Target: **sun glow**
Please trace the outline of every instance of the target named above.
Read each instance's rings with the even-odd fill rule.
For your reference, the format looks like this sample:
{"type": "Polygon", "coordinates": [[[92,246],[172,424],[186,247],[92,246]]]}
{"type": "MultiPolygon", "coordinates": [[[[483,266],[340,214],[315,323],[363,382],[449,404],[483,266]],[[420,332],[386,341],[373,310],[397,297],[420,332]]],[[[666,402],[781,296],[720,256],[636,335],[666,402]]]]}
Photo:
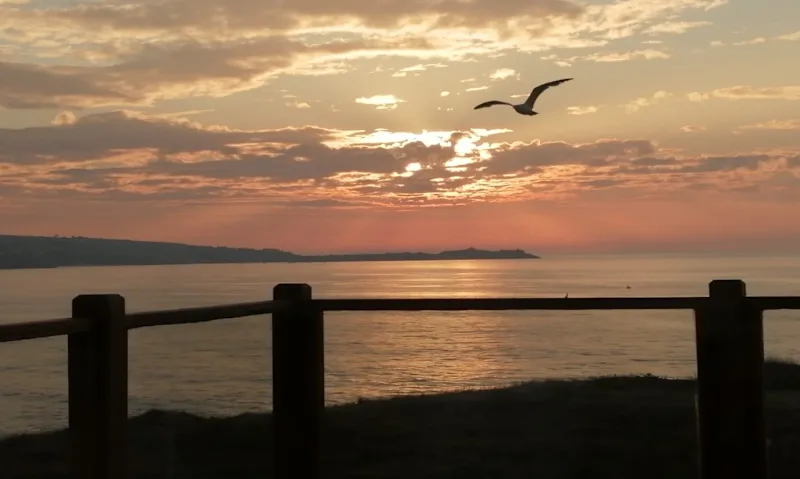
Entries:
{"type": "Polygon", "coordinates": [[[433,131],[423,130],[419,133],[395,131],[380,128],[369,132],[364,130],[348,131],[336,140],[324,142],[329,146],[334,147],[357,145],[368,145],[381,146],[387,148],[398,148],[410,143],[418,142],[428,147],[435,146],[454,147],[455,152],[460,155],[466,155],[476,149],[486,149],[492,146],[488,144],[478,144],[478,141],[486,137],[513,131],[506,129],[487,130],[483,129],[473,129],[458,138],[453,138],[457,132],[451,131],[433,131]]]}
{"type": "Polygon", "coordinates": [[[414,172],[419,171],[423,168],[422,167],[421,163],[417,162],[412,162],[414,163],[409,163],[405,168],[407,172],[414,172]]]}
{"type": "MultiPolygon", "coordinates": [[[[371,131],[360,130],[343,132],[336,140],[325,143],[332,148],[358,147],[396,149],[405,148],[416,143],[429,147],[441,147],[445,151],[422,156],[418,155],[416,147],[403,152],[395,152],[395,158],[407,158],[407,162],[398,170],[384,175],[384,179],[403,180],[418,176],[419,180],[415,182],[401,183],[400,187],[412,190],[418,189],[417,196],[427,201],[442,200],[450,201],[460,198],[481,198],[487,195],[486,189],[496,189],[505,187],[507,180],[489,182],[484,180],[473,181],[472,177],[484,167],[481,163],[492,159],[492,153],[501,143],[487,141],[486,137],[512,131],[507,129],[472,129],[464,131],[432,131],[424,130],[417,132],[390,131],[386,129],[376,129],[371,131]],[[427,184],[436,185],[431,191],[424,191],[427,184]],[[442,173],[442,176],[432,177],[435,173],[442,173]]],[[[416,207],[425,206],[417,203],[416,207]]]]}

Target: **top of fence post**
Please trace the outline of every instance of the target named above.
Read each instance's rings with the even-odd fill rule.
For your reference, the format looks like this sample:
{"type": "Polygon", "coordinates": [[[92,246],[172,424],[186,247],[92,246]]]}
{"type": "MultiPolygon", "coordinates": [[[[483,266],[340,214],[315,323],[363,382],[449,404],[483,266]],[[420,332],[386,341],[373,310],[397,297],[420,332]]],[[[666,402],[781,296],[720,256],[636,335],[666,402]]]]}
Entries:
{"type": "Polygon", "coordinates": [[[273,291],[273,300],[307,300],[312,298],[312,289],[309,284],[299,283],[282,283],[274,286],[273,291]]]}
{"type": "Polygon", "coordinates": [[[739,279],[718,279],[716,280],[712,280],[709,284],[709,293],[711,298],[726,299],[732,299],[746,297],[746,286],[745,282],[739,279]]]}

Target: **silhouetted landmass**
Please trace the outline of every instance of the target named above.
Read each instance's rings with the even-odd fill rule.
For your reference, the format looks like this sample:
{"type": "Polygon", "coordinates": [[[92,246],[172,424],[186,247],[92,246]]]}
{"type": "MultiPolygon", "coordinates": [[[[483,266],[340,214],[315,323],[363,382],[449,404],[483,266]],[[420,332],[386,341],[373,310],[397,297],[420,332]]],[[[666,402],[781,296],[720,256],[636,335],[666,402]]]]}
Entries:
{"type": "MultiPolygon", "coordinates": [[[[327,479],[450,479],[521,478],[596,479],[669,479],[698,477],[694,399],[695,381],[690,379],[665,379],[648,375],[534,382],[498,389],[373,400],[327,408],[324,436],[323,477],[327,479]]],[[[188,478],[197,479],[247,479],[271,477],[273,439],[270,414],[248,414],[224,418],[204,418],[181,412],[151,411],[131,419],[130,463],[134,479],[188,478]]],[[[796,479],[800,465],[800,365],[772,360],[765,366],[770,474],[771,479],[796,479]]],[[[0,441],[0,461],[3,477],[19,479],[65,478],[66,433],[61,431],[14,437],[0,441]]]]}
{"type": "Polygon", "coordinates": [[[189,245],[186,244],[78,237],[52,237],[0,235],[0,269],[19,268],[44,268],[74,266],[196,264],[207,263],[337,262],[354,261],[401,261],[479,259],[534,259],[539,257],[520,250],[509,250],[489,251],[472,248],[434,253],[401,252],[397,253],[361,254],[302,255],[276,249],[255,249],[189,245]]]}

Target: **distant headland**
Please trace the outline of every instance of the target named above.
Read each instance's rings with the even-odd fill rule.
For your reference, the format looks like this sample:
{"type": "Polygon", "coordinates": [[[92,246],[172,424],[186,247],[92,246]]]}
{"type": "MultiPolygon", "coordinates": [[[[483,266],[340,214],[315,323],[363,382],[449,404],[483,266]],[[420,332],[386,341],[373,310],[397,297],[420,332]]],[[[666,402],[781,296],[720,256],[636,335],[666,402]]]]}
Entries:
{"type": "Polygon", "coordinates": [[[163,265],[228,263],[289,263],[332,262],[399,261],[516,259],[538,259],[539,257],[519,249],[494,251],[471,248],[434,253],[408,252],[351,254],[302,255],[276,249],[256,249],[190,245],[177,243],[91,238],[76,236],[69,237],[55,236],[51,237],[35,236],[0,235],[0,269],[52,268],[57,267],[84,266],[163,265]]]}

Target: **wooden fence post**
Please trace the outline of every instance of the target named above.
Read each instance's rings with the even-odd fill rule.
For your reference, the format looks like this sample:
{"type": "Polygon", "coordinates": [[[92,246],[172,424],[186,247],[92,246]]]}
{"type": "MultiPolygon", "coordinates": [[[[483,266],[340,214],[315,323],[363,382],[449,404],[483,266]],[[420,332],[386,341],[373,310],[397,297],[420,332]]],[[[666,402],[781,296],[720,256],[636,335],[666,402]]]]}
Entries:
{"type": "MultiPolygon", "coordinates": [[[[273,387],[274,479],[290,479],[300,478],[315,479],[320,478],[321,429],[325,403],[324,388],[324,340],[323,313],[309,306],[299,304],[284,311],[273,313],[272,322],[273,387]]],[[[306,284],[277,284],[273,291],[273,299],[279,301],[303,301],[312,299],[312,288],[306,284]]]]}
{"type": "Polygon", "coordinates": [[[72,316],[89,319],[91,325],[89,331],[70,334],[68,338],[68,353],[69,437],[70,446],[69,465],[72,479],[124,479],[128,477],[127,423],[128,379],[128,330],[125,321],[125,302],[122,296],[115,294],[97,294],[93,295],[79,295],[72,301],[72,316]]]}
{"type": "Polygon", "coordinates": [[[700,479],[766,479],[768,475],[764,406],[763,366],[764,362],[763,335],[763,311],[753,307],[746,297],[745,283],[740,280],[715,280],[710,283],[710,299],[707,306],[695,311],[697,362],[697,399],[700,479]]]}

